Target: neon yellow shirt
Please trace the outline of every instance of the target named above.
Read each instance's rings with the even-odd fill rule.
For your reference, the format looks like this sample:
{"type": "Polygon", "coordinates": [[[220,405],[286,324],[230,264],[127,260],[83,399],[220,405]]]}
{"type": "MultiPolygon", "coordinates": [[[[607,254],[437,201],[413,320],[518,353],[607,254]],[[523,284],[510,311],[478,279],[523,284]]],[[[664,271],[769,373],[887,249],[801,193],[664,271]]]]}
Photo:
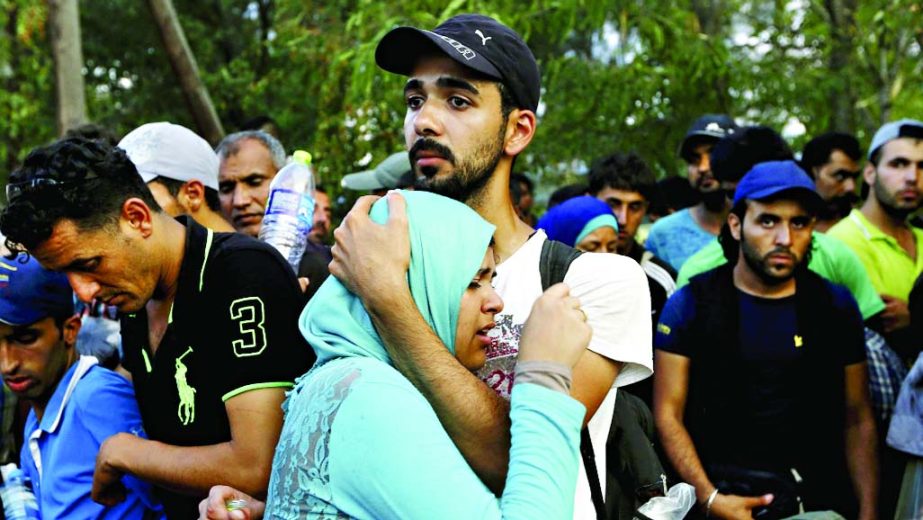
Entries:
{"type": "MultiPolygon", "coordinates": [[[[884,310],[884,304],[870,280],[863,265],[851,249],[838,240],[815,230],[812,234],[812,253],[808,268],[831,282],[844,286],[851,292],[857,303],[865,320],[884,310]]],[[[690,278],[698,274],[715,268],[726,263],[720,243],[715,239],[686,261],[679,273],[677,280],[677,288],[687,284],[690,278]]]]}
{"type": "Polygon", "coordinates": [[[896,297],[906,301],[914,283],[923,270],[923,230],[910,226],[915,240],[916,254],[915,260],[903,249],[896,239],[886,234],[873,224],[858,210],[854,209],[847,218],[843,219],[827,232],[846,243],[856,254],[866,269],[873,285],[879,293],[896,297]]]}

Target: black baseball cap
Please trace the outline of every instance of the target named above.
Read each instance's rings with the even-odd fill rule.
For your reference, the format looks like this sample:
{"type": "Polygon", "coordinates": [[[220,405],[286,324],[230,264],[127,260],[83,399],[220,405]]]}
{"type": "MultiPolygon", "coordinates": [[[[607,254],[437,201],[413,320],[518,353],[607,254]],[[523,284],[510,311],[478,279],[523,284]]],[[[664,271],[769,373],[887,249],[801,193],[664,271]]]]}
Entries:
{"type": "Polygon", "coordinates": [[[539,103],[541,82],[538,66],[530,49],[516,32],[492,18],[477,14],[461,14],[447,20],[431,31],[412,27],[399,27],[392,30],[383,37],[376,48],[375,57],[377,65],[387,71],[408,76],[422,55],[438,50],[459,63],[500,82],[506,87],[519,107],[535,111],[539,103]]]}
{"type": "Polygon", "coordinates": [[[706,114],[695,120],[688,130],[678,150],[679,156],[687,160],[692,151],[692,148],[701,143],[710,142],[716,142],[721,139],[735,133],[739,128],[732,118],[725,114],[706,114]]]}

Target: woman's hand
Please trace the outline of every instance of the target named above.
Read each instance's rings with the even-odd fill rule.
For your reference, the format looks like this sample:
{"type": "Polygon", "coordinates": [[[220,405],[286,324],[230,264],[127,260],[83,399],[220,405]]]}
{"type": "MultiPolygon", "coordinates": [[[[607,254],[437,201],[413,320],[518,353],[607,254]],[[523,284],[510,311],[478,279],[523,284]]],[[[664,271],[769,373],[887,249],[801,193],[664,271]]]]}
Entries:
{"type": "Polygon", "coordinates": [[[546,361],[555,362],[571,368],[577,363],[588,345],[592,335],[592,330],[586,322],[586,316],[580,307],[580,302],[569,294],[569,287],[562,283],[550,287],[535,303],[524,326],[520,342],[518,361],[546,361]]]}
{"type": "Polygon", "coordinates": [[[262,518],[265,510],[265,503],[258,500],[242,492],[227,486],[212,486],[208,497],[199,503],[199,520],[257,520],[262,518]],[[230,501],[241,501],[239,508],[229,510],[230,501]]]}

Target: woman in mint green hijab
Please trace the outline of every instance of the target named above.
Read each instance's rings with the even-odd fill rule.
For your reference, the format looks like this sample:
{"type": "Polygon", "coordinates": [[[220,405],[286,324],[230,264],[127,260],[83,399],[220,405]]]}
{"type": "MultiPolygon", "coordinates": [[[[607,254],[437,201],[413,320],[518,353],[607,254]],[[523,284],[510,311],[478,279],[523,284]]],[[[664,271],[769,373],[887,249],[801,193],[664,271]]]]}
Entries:
{"type": "MultiPolygon", "coordinates": [[[[561,374],[569,381],[569,371],[582,349],[575,348],[565,363],[542,362],[541,352],[553,352],[551,345],[530,348],[525,332],[521,352],[529,359],[512,392],[510,417],[512,423],[509,471],[503,495],[499,500],[478,478],[446,433],[427,399],[391,365],[383,344],[360,300],[332,276],[324,283],[300,317],[300,329],[319,356],[316,367],[300,378],[285,404],[286,418],[274,459],[265,512],[268,518],[564,518],[571,518],[577,473],[580,429],[586,409],[568,395],[569,383],[551,384],[545,376],[561,374]],[[542,366],[550,371],[531,371],[542,366]]],[[[411,245],[408,283],[417,308],[448,349],[471,371],[483,364],[494,315],[502,309],[502,302],[489,284],[495,269],[490,244],[494,228],[464,204],[424,192],[404,192],[411,245]]],[[[388,218],[385,199],[374,205],[370,218],[381,224],[388,218]]],[[[551,321],[547,305],[540,310],[544,297],[535,305],[545,322],[551,321]]],[[[255,502],[250,507],[252,517],[260,517],[262,504],[255,502]]],[[[574,331],[589,341],[589,327],[574,331]]],[[[563,315],[562,326],[579,322],[563,315]]]]}

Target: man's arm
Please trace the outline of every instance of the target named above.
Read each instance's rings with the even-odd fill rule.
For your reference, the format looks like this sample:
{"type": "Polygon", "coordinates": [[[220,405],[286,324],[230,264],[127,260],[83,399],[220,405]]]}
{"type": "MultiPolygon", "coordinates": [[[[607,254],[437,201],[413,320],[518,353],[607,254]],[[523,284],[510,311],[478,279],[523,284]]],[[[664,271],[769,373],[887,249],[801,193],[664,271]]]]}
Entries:
{"type": "MultiPolygon", "coordinates": [[[[683,417],[688,393],[690,358],[656,349],[655,354],[654,395],[654,419],[664,450],[674,468],[684,480],[695,487],[698,502],[704,506],[716,488],[707,476],[688,431],[683,422],[683,417]]],[[[766,495],[759,497],[746,497],[719,494],[714,497],[710,510],[710,516],[718,518],[751,518],[751,510],[756,507],[767,505],[772,501],[771,496],[766,495]]]]}
{"type": "Polygon", "coordinates": [[[121,475],[127,473],[162,487],[188,494],[206,496],[213,485],[226,484],[255,496],[263,496],[267,488],[274,451],[280,434],[283,418],[281,404],[284,399],[284,390],[280,388],[251,390],[227,400],[225,404],[230,423],[231,441],[213,445],[189,447],[174,446],[124,433],[112,436],[101,445],[97,460],[92,495],[95,501],[109,505],[119,502],[125,494],[120,482],[121,475]]]}
{"type": "Polygon", "coordinates": [[[473,470],[491,490],[498,494],[503,490],[508,464],[510,441],[509,403],[459,363],[421,316],[404,281],[403,291],[396,287],[392,295],[391,304],[366,302],[366,306],[395,366],[429,401],[447,432],[473,470]]]}
{"type": "Polygon", "coordinates": [[[704,502],[715,488],[707,476],[683,421],[684,412],[688,393],[690,358],[656,349],[653,399],[655,423],[664,449],[672,465],[684,480],[695,487],[699,502],[704,502]]]}
{"type": "Polygon", "coordinates": [[[859,519],[873,519],[877,516],[878,478],[877,435],[869,398],[867,362],[848,364],[844,369],[845,375],[846,415],[845,428],[845,443],[847,464],[852,482],[860,504],[859,519]]]}
{"type": "MultiPolygon", "coordinates": [[[[397,194],[389,196],[389,219],[384,226],[373,223],[367,215],[376,197],[361,197],[335,233],[334,259],[330,266],[331,273],[361,298],[397,369],[416,386],[432,405],[446,430],[472,468],[491,490],[498,494],[503,489],[508,463],[510,440],[509,403],[494,392],[472,373],[460,365],[421,316],[411,296],[406,279],[410,249],[404,199],[397,194]]],[[[586,422],[596,411],[618,374],[618,364],[588,350],[574,368],[572,395],[587,407],[586,422]]]]}

